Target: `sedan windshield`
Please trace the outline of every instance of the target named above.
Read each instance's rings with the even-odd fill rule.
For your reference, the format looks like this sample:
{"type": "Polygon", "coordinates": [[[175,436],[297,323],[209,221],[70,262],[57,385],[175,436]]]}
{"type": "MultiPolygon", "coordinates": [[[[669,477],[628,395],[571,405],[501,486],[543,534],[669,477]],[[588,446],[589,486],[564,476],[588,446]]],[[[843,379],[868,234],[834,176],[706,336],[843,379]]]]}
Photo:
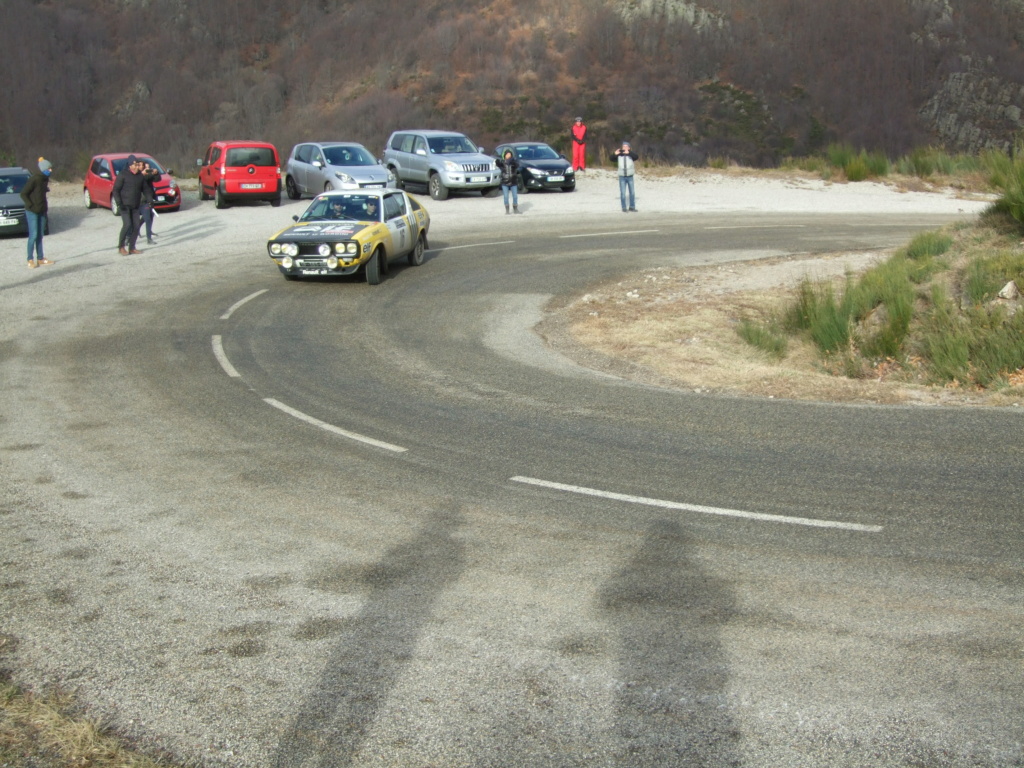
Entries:
{"type": "Polygon", "coordinates": [[[545,144],[539,144],[535,145],[524,145],[515,147],[517,158],[521,160],[555,160],[560,159],[558,154],[549,146],[545,144]]]}
{"type": "Polygon", "coordinates": [[[352,146],[332,146],[323,148],[326,161],[331,166],[369,166],[376,165],[377,161],[369,151],[362,147],[352,146]]]}

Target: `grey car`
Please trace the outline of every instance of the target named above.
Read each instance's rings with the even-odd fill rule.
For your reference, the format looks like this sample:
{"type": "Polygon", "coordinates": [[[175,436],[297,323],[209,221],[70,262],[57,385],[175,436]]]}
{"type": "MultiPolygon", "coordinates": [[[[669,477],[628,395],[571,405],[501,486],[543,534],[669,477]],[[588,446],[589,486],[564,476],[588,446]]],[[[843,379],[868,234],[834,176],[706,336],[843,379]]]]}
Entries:
{"type": "Polygon", "coordinates": [[[362,144],[349,142],[308,142],[295,145],[287,161],[285,171],[285,188],[289,199],[298,199],[303,196],[313,196],[326,191],[390,187],[394,182],[394,177],[362,144]]]}
{"type": "Polygon", "coordinates": [[[15,234],[27,234],[28,230],[24,203],[19,194],[31,175],[29,171],[21,167],[1,167],[0,172],[0,235],[15,234]]]}
{"type": "Polygon", "coordinates": [[[400,188],[406,183],[425,184],[434,200],[446,200],[450,190],[478,191],[485,196],[500,186],[500,173],[493,159],[463,134],[457,132],[432,130],[405,130],[393,132],[384,149],[383,162],[396,177],[395,186],[400,188]]]}

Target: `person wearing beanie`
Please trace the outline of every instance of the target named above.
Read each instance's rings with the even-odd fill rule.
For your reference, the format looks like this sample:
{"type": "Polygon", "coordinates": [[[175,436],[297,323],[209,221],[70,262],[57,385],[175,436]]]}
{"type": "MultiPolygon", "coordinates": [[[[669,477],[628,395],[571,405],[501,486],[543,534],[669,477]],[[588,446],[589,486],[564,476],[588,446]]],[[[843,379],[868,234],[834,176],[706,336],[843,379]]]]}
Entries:
{"type": "Polygon", "coordinates": [[[635,201],[635,162],[638,158],[637,154],[633,151],[629,142],[623,141],[622,146],[613,153],[610,159],[617,164],[621,206],[623,212],[636,212],[635,201]],[[628,210],[627,207],[627,190],[628,192],[628,210]]]}
{"type": "Polygon", "coordinates": [[[503,195],[506,214],[510,213],[509,202],[509,193],[512,192],[514,213],[519,214],[518,199],[519,165],[511,149],[506,149],[503,156],[494,160],[501,172],[500,185],[503,195]]]}
{"type": "Polygon", "coordinates": [[[587,128],[584,123],[582,116],[576,116],[570,131],[572,144],[572,166],[575,171],[585,171],[586,157],[585,159],[587,128]]]}
{"type": "Polygon", "coordinates": [[[122,255],[143,253],[135,248],[141,227],[141,208],[143,200],[145,180],[142,173],[144,163],[133,154],[128,156],[122,169],[118,174],[113,187],[112,197],[118,202],[122,224],[118,241],[118,251],[122,255]]]}
{"type": "Polygon", "coordinates": [[[38,171],[32,175],[19,194],[25,204],[28,233],[28,268],[35,268],[39,265],[46,265],[54,263],[44,257],[43,246],[43,237],[47,228],[49,179],[52,172],[52,163],[41,156],[38,161],[38,171]]]}

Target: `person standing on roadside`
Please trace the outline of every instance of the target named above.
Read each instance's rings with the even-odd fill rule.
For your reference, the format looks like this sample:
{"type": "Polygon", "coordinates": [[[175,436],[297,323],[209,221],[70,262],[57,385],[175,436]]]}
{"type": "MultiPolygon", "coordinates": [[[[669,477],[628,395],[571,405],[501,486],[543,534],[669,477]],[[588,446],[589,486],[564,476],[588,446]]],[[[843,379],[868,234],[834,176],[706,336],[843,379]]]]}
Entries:
{"type": "Polygon", "coordinates": [[[143,198],[145,180],[142,174],[143,163],[133,155],[129,155],[124,166],[118,175],[113,188],[113,197],[119,203],[122,225],[118,241],[118,251],[122,255],[143,253],[135,248],[141,225],[140,210],[143,198]]]}
{"type": "Polygon", "coordinates": [[[577,116],[571,129],[572,151],[572,166],[575,172],[585,171],[586,158],[585,157],[587,128],[583,121],[582,116],[577,116]]]}
{"type": "Polygon", "coordinates": [[[143,200],[140,213],[142,222],[145,226],[147,243],[152,245],[154,241],[153,227],[155,216],[154,206],[156,199],[156,193],[155,184],[161,176],[160,172],[145,161],[141,161],[143,168],[142,172],[143,180],[143,200]]]}
{"type": "Polygon", "coordinates": [[[31,176],[20,192],[20,196],[25,204],[26,221],[28,229],[27,258],[28,268],[35,268],[39,265],[48,265],[54,263],[44,257],[43,246],[43,238],[47,227],[49,179],[52,172],[52,164],[41,156],[38,161],[38,171],[31,176]]]}
{"type": "Polygon", "coordinates": [[[635,201],[635,162],[638,158],[637,154],[633,151],[629,142],[623,141],[622,146],[612,154],[611,159],[617,164],[621,206],[623,212],[636,212],[635,201]],[[627,188],[628,192],[628,210],[627,207],[627,188]]]}
{"type": "Polygon", "coordinates": [[[513,209],[515,214],[521,213],[518,207],[518,195],[519,165],[511,149],[506,149],[502,158],[497,158],[495,162],[501,171],[501,177],[500,184],[503,196],[506,214],[510,214],[509,203],[509,194],[511,190],[513,201],[513,209]]]}

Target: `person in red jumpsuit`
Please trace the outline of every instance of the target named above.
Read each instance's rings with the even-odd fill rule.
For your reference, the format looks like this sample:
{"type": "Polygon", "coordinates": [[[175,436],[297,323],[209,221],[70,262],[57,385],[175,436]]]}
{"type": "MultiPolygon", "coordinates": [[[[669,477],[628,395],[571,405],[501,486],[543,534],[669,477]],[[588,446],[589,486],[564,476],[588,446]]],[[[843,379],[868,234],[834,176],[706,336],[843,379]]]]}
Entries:
{"type": "Polygon", "coordinates": [[[586,140],[587,128],[581,116],[577,116],[571,129],[572,145],[572,164],[574,171],[585,171],[585,162],[586,140]]]}

